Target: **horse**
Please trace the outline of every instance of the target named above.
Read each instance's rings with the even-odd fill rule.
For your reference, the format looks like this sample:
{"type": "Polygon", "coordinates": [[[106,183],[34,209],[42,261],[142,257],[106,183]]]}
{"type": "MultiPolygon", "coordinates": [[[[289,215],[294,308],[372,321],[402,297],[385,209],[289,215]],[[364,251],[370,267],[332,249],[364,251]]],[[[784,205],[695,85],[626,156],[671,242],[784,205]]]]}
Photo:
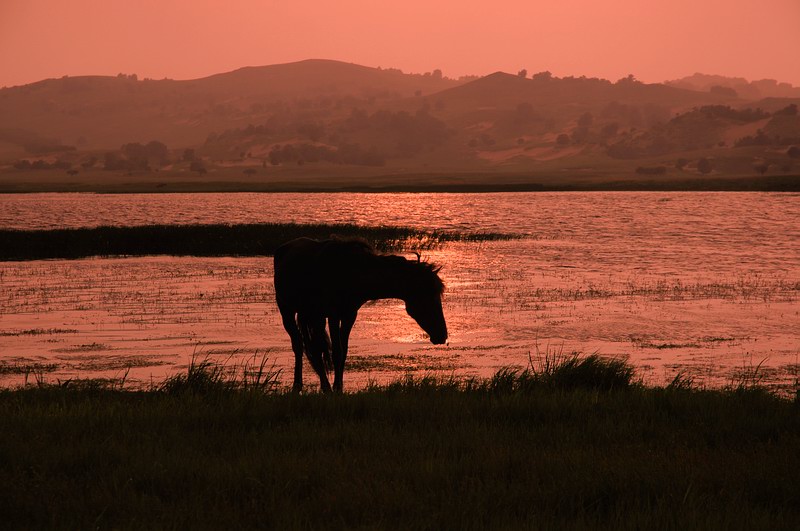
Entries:
{"type": "Polygon", "coordinates": [[[284,327],[290,338],[295,358],[293,392],[300,392],[303,386],[302,361],[304,352],[317,375],[323,392],[331,392],[327,371],[332,361],[334,372],[333,390],[339,392],[343,390],[343,375],[350,334],[359,310],[366,302],[381,299],[402,299],[405,303],[407,312],[428,335],[432,344],[444,344],[448,336],[441,300],[444,286],[439,274],[440,266],[419,260],[409,260],[401,256],[379,254],[365,241],[336,239],[318,240],[302,237],[290,241],[280,246],[274,253],[274,281],[276,300],[284,327]],[[324,329],[327,320],[329,335],[324,329]]]}

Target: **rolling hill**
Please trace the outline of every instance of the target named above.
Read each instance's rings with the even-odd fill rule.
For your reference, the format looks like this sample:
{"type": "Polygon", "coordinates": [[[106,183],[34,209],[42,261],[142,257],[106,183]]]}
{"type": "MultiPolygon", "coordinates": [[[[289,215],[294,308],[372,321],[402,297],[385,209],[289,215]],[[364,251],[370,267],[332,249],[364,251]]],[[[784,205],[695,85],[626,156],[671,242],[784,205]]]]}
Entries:
{"type": "Polygon", "coordinates": [[[643,84],[631,76],[618,81],[581,77],[556,78],[546,72],[527,77],[498,72],[480,78],[453,80],[435,72],[422,75],[326,60],[310,60],[287,64],[245,68],[192,81],[139,79],[132,75],[68,77],[0,90],[0,167],[10,171],[50,170],[76,176],[96,172],[95,181],[116,172],[136,180],[157,170],[189,181],[245,172],[249,180],[311,174],[404,174],[436,172],[524,172],[549,175],[570,174],[624,175],[636,172],[655,175],[714,174],[791,173],[796,165],[800,132],[797,105],[800,99],[771,96],[751,100],[732,90],[709,89],[706,84],[722,82],[716,77],[695,77],[681,83],[643,84]]]}
{"type": "Polygon", "coordinates": [[[75,146],[81,149],[110,149],[131,142],[145,142],[156,139],[172,147],[189,147],[203,142],[210,133],[260,122],[275,112],[282,112],[289,108],[298,110],[333,109],[344,104],[373,105],[384,101],[442,90],[459,83],[436,75],[415,75],[329,60],[308,60],[295,63],[258,67],[249,67],[200,79],[186,81],[139,79],[133,75],[64,77],[0,90],[0,142],[24,146],[34,144],[75,146]]]}

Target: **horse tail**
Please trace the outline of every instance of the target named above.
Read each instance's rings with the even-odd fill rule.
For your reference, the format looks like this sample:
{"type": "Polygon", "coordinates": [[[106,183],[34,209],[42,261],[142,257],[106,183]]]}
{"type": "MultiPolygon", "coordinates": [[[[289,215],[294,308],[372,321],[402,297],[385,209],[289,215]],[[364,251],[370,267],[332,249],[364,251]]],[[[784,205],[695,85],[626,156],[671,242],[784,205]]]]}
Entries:
{"type": "Polygon", "coordinates": [[[320,321],[310,320],[299,314],[297,316],[297,323],[303,339],[303,348],[307,357],[311,360],[320,353],[326,371],[330,372],[333,366],[331,357],[332,345],[330,338],[325,326],[325,320],[320,321]]]}

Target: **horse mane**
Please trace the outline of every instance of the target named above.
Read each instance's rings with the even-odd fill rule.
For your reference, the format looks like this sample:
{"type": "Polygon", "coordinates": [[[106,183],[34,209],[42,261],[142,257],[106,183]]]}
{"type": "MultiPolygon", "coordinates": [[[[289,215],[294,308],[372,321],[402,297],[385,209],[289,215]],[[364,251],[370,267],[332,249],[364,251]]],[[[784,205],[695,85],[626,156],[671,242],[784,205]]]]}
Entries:
{"type": "Polygon", "coordinates": [[[335,246],[336,252],[354,255],[366,255],[371,258],[377,259],[387,264],[404,270],[414,277],[422,285],[430,288],[440,296],[444,291],[445,285],[438,274],[442,267],[432,262],[407,259],[403,256],[379,253],[369,242],[361,238],[346,238],[334,236],[329,241],[330,245],[335,246]]]}
{"type": "Polygon", "coordinates": [[[404,257],[395,255],[375,255],[396,267],[404,270],[418,282],[422,286],[429,288],[438,295],[442,295],[446,286],[438,274],[442,267],[434,263],[425,261],[409,260],[404,257]]]}

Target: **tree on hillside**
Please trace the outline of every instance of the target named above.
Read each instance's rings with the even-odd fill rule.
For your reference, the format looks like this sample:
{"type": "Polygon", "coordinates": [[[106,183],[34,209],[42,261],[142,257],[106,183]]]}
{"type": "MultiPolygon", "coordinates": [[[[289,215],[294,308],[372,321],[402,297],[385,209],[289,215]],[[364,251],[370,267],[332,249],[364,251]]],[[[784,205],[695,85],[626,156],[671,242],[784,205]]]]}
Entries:
{"type": "Polygon", "coordinates": [[[572,133],[572,141],[576,144],[581,144],[585,143],[588,139],[589,135],[589,128],[585,126],[579,126],[574,129],[572,133]]]}
{"type": "Polygon", "coordinates": [[[544,71],[537,73],[532,76],[532,79],[538,81],[549,81],[554,78],[553,77],[550,71],[544,71]]]}
{"type": "Polygon", "coordinates": [[[527,78],[527,70],[523,68],[524,69],[519,70],[517,74],[519,78],[527,78]]]}
{"type": "Polygon", "coordinates": [[[304,123],[297,126],[297,132],[310,140],[314,142],[318,141],[324,136],[325,130],[323,125],[319,123],[312,123],[304,123]]]}
{"type": "Polygon", "coordinates": [[[713,169],[713,165],[711,161],[707,158],[703,157],[703,158],[699,159],[697,164],[697,168],[700,173],[705,174],[710,174],[713,169]]]}
{"type": "Polygon", "coordinates": [[[629,74],[629,75],[620,79],[615,83],[618,85],[626,85],[641,84],[641,82],[637,80],[633,74],[629,74]]]}
{"type": "Polygon", "coordinates": [[[614,137],[617,133],[619,129],[619,125],[615,122],[612,122],[605,125],[601,130],[601,136],[604,138],[609,138],[614,137]]]}
{"type": "Polygon", "coordinates": [[[710,86],[709,93],[721,96],[734,97],[738,97],[738,94],[736,90],[730,87],[718,85],[710,86]]]}

